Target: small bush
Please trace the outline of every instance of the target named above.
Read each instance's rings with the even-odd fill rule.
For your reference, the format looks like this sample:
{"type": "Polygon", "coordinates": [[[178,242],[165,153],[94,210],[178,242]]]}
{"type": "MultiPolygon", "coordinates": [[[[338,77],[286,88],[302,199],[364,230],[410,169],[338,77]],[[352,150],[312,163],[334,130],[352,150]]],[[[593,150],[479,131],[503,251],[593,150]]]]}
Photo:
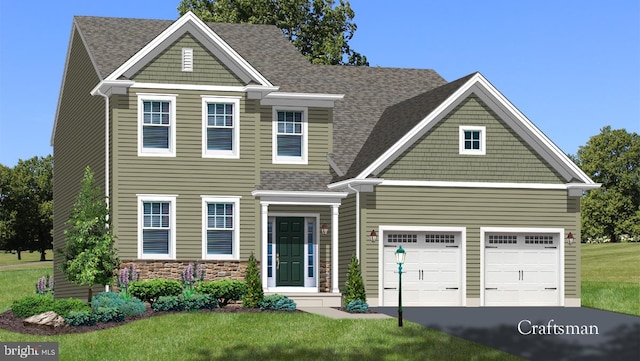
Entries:
{"type": "Polygon", "coordinates": [[[79,311],[88,311],[92,309],[86,304],[82,300],[74,298],[69,298],[67,299],[59,299],[54,301],[52,306],[52,310],[57,314],[65,318],[70,312],[79,311]]]}
{"type": "Polygon", "coordinates": [[[241,300],[246,292],[246,286],[245,282],[236,280],[220,280],[216,281],[202,282],[196,285],[196,292],[211,295],[218,300],[218,307],[224,307],[231,302],[241,300]]]}
{"type": "Polygon", "coordinates": [[[141,315],[146,312],[146,306],[144,302],[137,298],[131,297],[125,301],[121,308],[121,310],[125,316],[132,316],[141,315]]]}
{"type": "Polygon", "coordinates": [[[296,309],[296,305],[294,301],[290,299],[285,296],[277,294],[265,296],[259,305],[260,309],[263,310],[288,311],[292,311],[296,309]]]}
{"type": "Polygon", "coordinates": [[[160,296],[179,296],[182,292],[182,286],[180,282],[175,280],[159,279],[152,279],[143,281],[131,282],[129,286],[129,293],[133,296],[145,302],[154,303],[160,296]]]}
{"type": "Polygon", "coordinates": [[[102,307],[93,311],[97,322],[107,323],[108,322],[122,322],[125,320],[125,316],[123,312],[119,309],[114,307],[102,307]]]}
{"type": "Polygon", "coordinates": [[[368,311],[369,307],[367,303],[361,300],[356,300],[349,302],[346,307],[347,312],[354,313],[364,313],[368,311]]]}
{"type": "Polygon", "coordinates": [[[183,299],[184,305],[184,309],[187,310],[192,311],[204,309],[215,309],[217,306],[217,300],[212,295],[200,294],[195,294],[190,297],[183,299]]]}
{"type": "Polygon", "coordinates": [[[121,309],[125,302],[119,294],[114,292],[102,292],[93,296],[91,303],[91,308],[95,311],[100,308],[107,307],[111,307],[121,309]]]}
{"type": "Polygon", "coordinates": [[[68,325],[73,326],[92,326],[96,324],[97,320],[95,314],[90,311],[72,311],[65,317],[65,321],[68,325]]]}
{"type": "Polygon", "coordinates": [[[153,310],[157,312],[168,311],[181,311],[185,309],[185,305],[183,299],[177,296],[160,296],[151,306],[153,310]]]}
{"type": "Polygon", "coordinates": [[[30,295],[14,301],[11,307],[12,311],[16,316],[22,318],[26,318],[38,314],[53,310],[54,299],[50,296],[30,295]]]}
{"type": "Polygon", "coordinates": [[[248,308],[257,308],[264,297],[264,295],[261,280],[260,272],[257,266],[255,257],[251,252],[248,263],[245,277],[246,287],[246,292],[243,298],[243,307],[248,308]]]}
{"type": "Polygon", "coordinates": [[[343,294],[343,305],[347,305],[351,302],[355,300],[361,300],[362,302],[366,302],[366,294],[363,280],[361,272],[360,265],[356,256],[354,255],[351,260],[347,274],[347,278],[344,289],[343,294]]]}

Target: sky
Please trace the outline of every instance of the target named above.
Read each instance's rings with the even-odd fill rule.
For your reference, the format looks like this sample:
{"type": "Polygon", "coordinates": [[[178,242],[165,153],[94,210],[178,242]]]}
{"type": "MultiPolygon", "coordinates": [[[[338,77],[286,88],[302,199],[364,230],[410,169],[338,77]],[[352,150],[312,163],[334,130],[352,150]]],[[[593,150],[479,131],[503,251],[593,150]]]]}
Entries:
{"type": "MultiPolygon", "coordinates": [[[[476,71],[480,72],[526,116],[566,153],[573,154],[604,126],[640,133],[640,0],[601,1],[597,0],[505,0],[467,1],[457,0],[437,1],[415,0],[350,0],[358,30],[349,45],[366,56],[371,66],[434,69],[449,82],[476,71]]],[[[57,1],[31,0],[28,8],[16,1],[0,0],[0,163],[12,167],[20,160],[52,153],[50,140],[74,15],[168,19],[176,19],[179,0],[115,0],[103,1],[71,0],[57,1]]]]}

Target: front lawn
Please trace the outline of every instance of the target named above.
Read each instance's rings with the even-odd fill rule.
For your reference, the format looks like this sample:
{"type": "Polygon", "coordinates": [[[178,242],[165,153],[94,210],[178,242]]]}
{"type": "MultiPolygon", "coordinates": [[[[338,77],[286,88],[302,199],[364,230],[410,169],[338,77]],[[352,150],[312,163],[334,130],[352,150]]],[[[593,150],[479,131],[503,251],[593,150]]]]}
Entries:
{"type": "Polygon", "coordinates": [[[593,308],[640,316],[640,243],[605,243],[601,244],[581,244],[581,274],[582,280],[581,284],[582,290],[581,294],[583,306],[593,308]]]}

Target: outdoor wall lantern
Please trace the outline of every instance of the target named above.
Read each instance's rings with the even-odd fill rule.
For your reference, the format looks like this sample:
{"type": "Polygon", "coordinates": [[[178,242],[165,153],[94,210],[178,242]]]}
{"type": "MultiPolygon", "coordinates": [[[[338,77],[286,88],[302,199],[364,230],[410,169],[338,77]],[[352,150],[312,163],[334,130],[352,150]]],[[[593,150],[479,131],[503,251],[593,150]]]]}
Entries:
{"type": "Polygon", "coordinates": [[[376,242],[378,237],[376,231],[374,230],[376,229],[372,230],[370,234],[370,238],[371,242],[375,243],[376,242]]]}
{"type": "Polygon", "coordinates": [[[398,265],[399,281],[398,309],[398,326],[403,328],[403,320],[402,315],[403,311],[402,306],[402,270],[404,262],[406,257],[406,253],[402,246],[399,246],[395,253],[395,258],[398,265]]]}
{"type": "Polygon", "coordinates": [[[567,236],[567,240],[569,245],[572,245],[574,242],[574,236],[570,231],[569,234],[567,236]]]}
{"type": "Polygon", "coordinates": [[[323,235],[327,235],[329,230],[329,225],[328,227],[327,223],[323,223],[321,226],[321,231],[323,235]]]}

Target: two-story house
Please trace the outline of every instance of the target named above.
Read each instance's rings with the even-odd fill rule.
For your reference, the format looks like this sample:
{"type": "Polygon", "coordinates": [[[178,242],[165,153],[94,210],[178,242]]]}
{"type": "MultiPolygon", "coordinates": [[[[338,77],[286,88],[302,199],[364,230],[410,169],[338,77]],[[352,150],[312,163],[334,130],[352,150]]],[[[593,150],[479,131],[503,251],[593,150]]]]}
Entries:
{"type": "MultiPolygon", "coordinates": [[[[338,305],[351,256],[359,257],[370,305],[394,305],[397,301],[397,268],[393,255],[399,244],[407,250],[403,287],[405,304],[461,306],[519,305],[580,305],[579,205],[582,192],[598,186],[478,72],[448,83],[433,70],[311,65],[274,26],[206,23],[189,13],[174,21],[89,17],[74,17],[52,140],[54,148],[54,248],[63,245],[63,231],[85,167],[89,164],[108,201],[116,244],[123,266],[135,264],[143,279],[161,277],[178,279],[187,263],[204,263],[208,279],[242,278],[251,252],[259,259],[264,291],[289,295],[303,305],[338,305]]],[[[56,271],[56,297],[82,296],[85,292],[70,284],[56,271]]]]}

